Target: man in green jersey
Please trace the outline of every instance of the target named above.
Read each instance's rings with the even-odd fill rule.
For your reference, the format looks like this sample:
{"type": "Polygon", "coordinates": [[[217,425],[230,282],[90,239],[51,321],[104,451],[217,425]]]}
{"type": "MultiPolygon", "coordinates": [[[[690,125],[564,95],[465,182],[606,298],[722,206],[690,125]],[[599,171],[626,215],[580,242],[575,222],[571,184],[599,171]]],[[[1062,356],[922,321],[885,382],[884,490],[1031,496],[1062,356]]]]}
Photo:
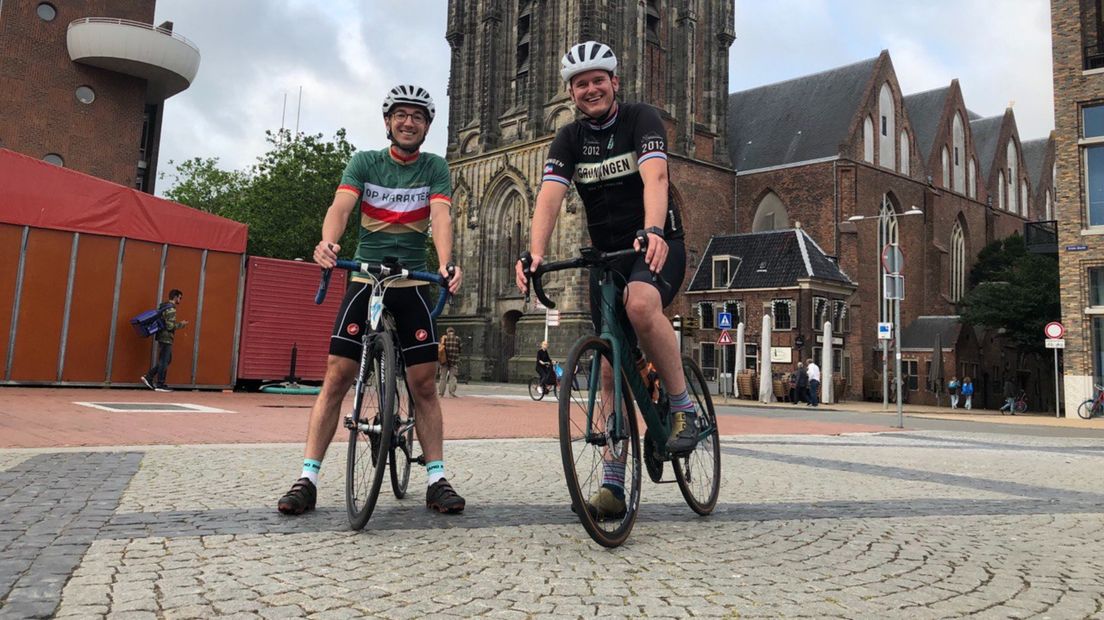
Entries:
{"type": "MultiPolygon", "coordinates": [[[[419,86],[401,85],[391,89],[383,103],[383,116],[391,146],[383,150],[358,152],[350,159],[322,226],[322,239],[314,250],[313,260],[324,268],[332,268],[341,249],[338,243],[355,208],[360,211],[360,239],[355,258],[359,261],[382,262],[385,257],[395,257],[407,269],[425,270],[425,235],[431,229],[442,276],[448,277],[448,267],[455,267],[448,288],[455,294],[463,280],[460,268],[452,265],[451,181],[444,158],[419,151],[436,111],[429,93],[419,86]]],[[[387,289],[383,302],[394,318],[407,371],[407,381],[417,407],[416,430],[427,466],[427,507],[442,513],[461,513],[466,504],[444,477],[442,416],[435,384],[438,335],[430,312],[436,292],[424,292],[425,287],[412,282],[406,287],[401,282],[387,289]]],[[[319,395],[311,411],[302,474],[278,503],[280,513],[297,515],[314,508],[321,461],[338,425],[342,400],[354,381],[362,347],[360,338],[368,310],[371,285],[356,276],[348,287],[334,326],[326,375],[319,395]]]]}

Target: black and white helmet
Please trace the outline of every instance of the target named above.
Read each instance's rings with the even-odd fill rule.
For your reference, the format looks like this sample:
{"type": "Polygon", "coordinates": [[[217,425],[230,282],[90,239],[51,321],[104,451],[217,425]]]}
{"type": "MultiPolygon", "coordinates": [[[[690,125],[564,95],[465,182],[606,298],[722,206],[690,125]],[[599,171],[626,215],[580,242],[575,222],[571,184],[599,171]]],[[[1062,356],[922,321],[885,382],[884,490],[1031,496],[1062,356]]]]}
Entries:
{"type": "Polygon", "coordinates": [[[395,105],[406,104],[424,107],[427,113],[429,121],[433,121],[435,114],[435,107],[431,96],[424,88],[408,84],[396,86],[389,91],[383,103],[382,108],[384,116],[388,115],[395,105]]]}
{"type": "Polygon", "coordinates": [[[617,59],[611,48],[606,44],[595,41],[587,41],[574,46],[561,58],[561,75],[564,81],[569,82],[574,76],[587,71],[598,69],[604,70],[616,75],[617,59]]]}

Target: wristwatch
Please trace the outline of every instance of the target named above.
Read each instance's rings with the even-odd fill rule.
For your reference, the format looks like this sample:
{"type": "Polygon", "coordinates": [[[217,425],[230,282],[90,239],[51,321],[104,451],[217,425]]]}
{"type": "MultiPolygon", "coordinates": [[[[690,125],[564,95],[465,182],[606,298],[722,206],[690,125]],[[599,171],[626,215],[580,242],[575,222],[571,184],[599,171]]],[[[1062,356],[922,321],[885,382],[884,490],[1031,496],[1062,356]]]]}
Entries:
{"type": "Polygon", "coordinates": [[[644,229],[646,233],[648,233],[656,235],[662,239],[665,239],[665,234],[663,229],[655,226],[651,226],[644,229]]]}

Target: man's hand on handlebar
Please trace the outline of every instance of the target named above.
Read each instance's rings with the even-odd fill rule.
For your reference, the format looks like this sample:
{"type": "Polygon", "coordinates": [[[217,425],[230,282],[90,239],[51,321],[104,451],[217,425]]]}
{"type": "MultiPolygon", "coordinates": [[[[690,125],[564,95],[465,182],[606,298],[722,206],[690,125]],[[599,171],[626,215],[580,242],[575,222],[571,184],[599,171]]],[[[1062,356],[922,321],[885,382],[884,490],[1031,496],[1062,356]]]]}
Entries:
{"type": "MultiPolygon", "coordinates": [[[[654,233],[645,233],[646,237],[645,246],[646,244],[645,260],[653,274],[660,272],[666,260],[669,250],[668,246],[664,238],[654,233]]],[[[639,236],[634,242],[634,249],[641,252],[642,246],[641,239],[639,236]]]]}
{"type": "Polygon", "coordinates": [[[341,249],[339,244],[328,242],[324,240],[318,243],[315,248],[313,254],[313,260],[317,264],[326,269],[332,269],[336,264],[338,257],[338,253],[341,249]]]}
{"type": "Polygon", "coordinates": [[[542,257],[538,255],[530,255],[531,261],[528,267],[528,273],[527,272],[526,267],[521,259],[516,262],[515,269],[516,283],[521,294],[528,294],[528,274],[534,271],[542,261],[542,257]]]}
{"type": "Polygon", "coordinates": [[[463,279],[462,269],[458,266],[450,263],[439,268],[438,273],[445,278],[448,283],[448,289],[450,294],[455,295],[460,287],[463,279]]]}

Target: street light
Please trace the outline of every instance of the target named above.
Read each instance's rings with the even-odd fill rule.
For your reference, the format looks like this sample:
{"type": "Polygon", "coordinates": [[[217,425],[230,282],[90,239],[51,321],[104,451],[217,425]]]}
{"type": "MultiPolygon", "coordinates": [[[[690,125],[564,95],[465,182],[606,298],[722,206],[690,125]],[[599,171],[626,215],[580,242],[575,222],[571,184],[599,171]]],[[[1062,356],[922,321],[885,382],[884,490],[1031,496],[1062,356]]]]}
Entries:
{"type": "MultiPolygon", "coordinates": [[[[900,316],[903,293],[902,289],[895,298],[894,311],[895,369],[896,400],[898,419],[898,428],[903,428],[903,413],[901,363],[901,320],[900,316]]],[[[888,342],[883,340],[883,410],[888,408],[888,342]]],[[[881,213],[876,216],[869,216],[853,215],[846,221],[854,223],[865,220],[874,220],[883,221],[888,217],[881,213]]],[[[925,213],[914,205],[907,211],[896,216],[898,217],[920,215],[925,213]]],[[[886,246],[893,245],[900,254],[899,243],[888,244],[886,246]]],[[[883,286],[883,300],[885,300],[885,291],[883,286]]],[[[881,263],[881,254],[878,262],[881,263]]],[[[896,280],[899,286],[900,280],[896,280]]],[[[883,247],[880,251],[884,251],[883,247]]]]}

